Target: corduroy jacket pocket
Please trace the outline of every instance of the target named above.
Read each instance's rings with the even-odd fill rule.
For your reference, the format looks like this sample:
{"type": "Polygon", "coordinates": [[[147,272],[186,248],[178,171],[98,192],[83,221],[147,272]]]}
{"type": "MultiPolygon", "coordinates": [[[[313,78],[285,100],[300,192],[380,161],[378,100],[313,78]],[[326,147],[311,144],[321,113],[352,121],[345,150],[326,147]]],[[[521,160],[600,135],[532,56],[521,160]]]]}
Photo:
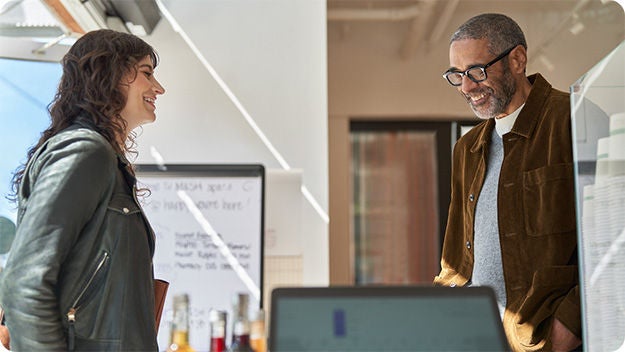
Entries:
{"type": "Polygon", "coordinates": [[[530,236],[540,236],[574,231],[576,224],[574,206],[575,199],[573,165],[569,163],[550,165],[529,171],[523,172],[523,199],[525,215],[525,225],[526,233],[530,236]]]}

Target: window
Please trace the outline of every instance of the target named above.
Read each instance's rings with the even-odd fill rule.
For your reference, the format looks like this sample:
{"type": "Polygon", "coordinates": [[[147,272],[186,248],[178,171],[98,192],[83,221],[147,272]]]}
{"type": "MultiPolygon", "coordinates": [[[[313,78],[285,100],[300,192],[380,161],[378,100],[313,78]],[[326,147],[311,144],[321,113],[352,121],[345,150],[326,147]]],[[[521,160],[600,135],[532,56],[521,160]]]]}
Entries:
{"type": "MultiPolygon", "coordinates": [[[[52,101],[61,73],[61,66],[57,63],[26,61],[0,58],[0,149],[2,157],[0,159],[0,215],[2,219],[0,231],[0,244],[9,236],[5,228],[11,225],[8,221],[14,223],[16,219],[16,206],[6,198],[11,192],[11,182],[13,174],[17,167],[25,162],[27,150],[35,144],[40,134],[49,124],[47,105],[52,101]]],[[[9,251],[4,244],[0,250],[0,266],[4,260],[2,252],[9,251]]]]}

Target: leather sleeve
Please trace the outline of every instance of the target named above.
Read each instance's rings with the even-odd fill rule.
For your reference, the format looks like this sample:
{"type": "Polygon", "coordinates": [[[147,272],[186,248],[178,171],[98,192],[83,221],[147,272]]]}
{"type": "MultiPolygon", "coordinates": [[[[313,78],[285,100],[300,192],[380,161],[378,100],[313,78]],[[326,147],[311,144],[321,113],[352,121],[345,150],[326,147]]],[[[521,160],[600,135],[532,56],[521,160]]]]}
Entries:
{"type": "Polygon", "coordinates": [[[83,130],[63,133],[52,138],[26,171],[20,196],[20,214],[16,236],[0,285],[0,297],[6,316],[7,325],[11,334],[12,349],[19,351],[32,351],[39,350],[54,351],[67,349],[63,324],[64,312],[60,312],[57,285],[64,262],[96,208],[104,200],[107,190],[112,187],[116,165],[115,153],[105,139],[93,132],[83,130]]]}

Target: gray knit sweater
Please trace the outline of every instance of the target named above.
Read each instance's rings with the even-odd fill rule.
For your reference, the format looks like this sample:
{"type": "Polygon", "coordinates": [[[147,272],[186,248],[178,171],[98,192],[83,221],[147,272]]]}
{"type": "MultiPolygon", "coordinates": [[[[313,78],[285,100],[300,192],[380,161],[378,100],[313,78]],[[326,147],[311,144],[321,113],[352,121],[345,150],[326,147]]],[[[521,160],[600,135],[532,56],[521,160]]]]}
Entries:
{"type": "Polygon", "coordinates": [[[495,291],[502,318],[505,309],[506,301],[505,284],[503,276],[502,260],[498,226],[498,218],[497,195],[499,176],[504,154],[502,138],[498,134],[493,128],[490,146],[485,180],[476,205],[474,229],[474,264],[471,282],[471,286],[491,286],[495,291]]]}

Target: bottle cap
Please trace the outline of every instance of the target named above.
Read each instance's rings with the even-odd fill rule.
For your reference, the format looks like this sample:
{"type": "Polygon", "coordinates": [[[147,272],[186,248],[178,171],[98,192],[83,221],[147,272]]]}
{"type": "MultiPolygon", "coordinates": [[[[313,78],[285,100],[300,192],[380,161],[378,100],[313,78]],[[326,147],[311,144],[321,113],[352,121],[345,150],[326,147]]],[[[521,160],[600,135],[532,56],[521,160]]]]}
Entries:
{"type": "Polygon", "coordinates": [[[233,311],[234,319],[243,319],[247,320],[248,316],[248,311],[249,295],[246,293],[238,293],[233,296],[233,311]]]}
{"type": "Polygon", "coordinates": [[[255,314],[254,321],[265,321],[265,313],[263,309],[262,308],[258,310],[257,310],[255,314]]]}
{"type": "Polygon", "coordinates": [[[189,302],[189,295],[185,293],[181,294],[179,294],[175,295],[173,299],[174,305],[181,304],[188,304],[189,302]]]}
{"type": "Polygon", "coordinates": [[[209,321],[212,322],[222,321],[226,321],[227,316],[227,312],[214,309],[211,309],[209,312],[209,321]]]}

